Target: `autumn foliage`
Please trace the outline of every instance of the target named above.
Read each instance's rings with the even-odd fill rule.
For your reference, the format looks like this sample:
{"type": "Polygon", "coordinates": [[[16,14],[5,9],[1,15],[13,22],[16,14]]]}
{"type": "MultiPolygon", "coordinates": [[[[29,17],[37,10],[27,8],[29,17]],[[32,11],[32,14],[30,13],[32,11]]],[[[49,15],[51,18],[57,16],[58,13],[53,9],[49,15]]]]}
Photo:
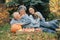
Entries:
{"type": "Polygon", "coordinates": [[[9,21],[9,14],[6,9],[3,5],[0,5],[0,26],[2,26],[9,21]]]}

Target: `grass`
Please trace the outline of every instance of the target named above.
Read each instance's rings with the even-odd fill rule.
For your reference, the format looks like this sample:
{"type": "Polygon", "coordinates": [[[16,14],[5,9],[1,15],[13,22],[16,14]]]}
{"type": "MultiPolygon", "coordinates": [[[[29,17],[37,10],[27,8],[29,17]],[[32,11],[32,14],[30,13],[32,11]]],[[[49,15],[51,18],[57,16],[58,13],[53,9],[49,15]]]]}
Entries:
{"type": "Polygon", "coordinates": [[[27,39],[36,40],[57,40],[57,35],[55,34],[43,32],[38,32],[26,33],[21,33],[21,32],[18,34],[19,33],[15,34],[10,32],[10,24],[5,24],[5,26],[1,27],[0,28],[0,40],[29,40],[27,39]]]}

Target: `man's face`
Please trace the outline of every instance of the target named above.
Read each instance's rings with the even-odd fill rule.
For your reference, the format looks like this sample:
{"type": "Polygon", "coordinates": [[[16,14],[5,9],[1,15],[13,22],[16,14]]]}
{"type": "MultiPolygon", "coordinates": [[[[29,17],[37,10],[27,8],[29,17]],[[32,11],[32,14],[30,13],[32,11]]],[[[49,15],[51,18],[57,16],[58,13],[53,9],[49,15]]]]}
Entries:
{"type": "Polygon", "coordinates": [[[18,12],[21,14],[25,14],[25,10],[23,9],[22,9],[18,12]]]}

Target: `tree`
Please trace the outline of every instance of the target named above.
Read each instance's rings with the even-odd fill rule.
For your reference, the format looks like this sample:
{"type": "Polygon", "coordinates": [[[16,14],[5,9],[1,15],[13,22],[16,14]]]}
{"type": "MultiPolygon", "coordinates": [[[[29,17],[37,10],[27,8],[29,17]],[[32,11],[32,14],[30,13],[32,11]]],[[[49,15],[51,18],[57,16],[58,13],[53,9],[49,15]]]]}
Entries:
{"type": "Polygon", "coordinates": [[[12,2],[8,2],[7,4],[8,8],[10,6],[14,6],[12,7],[18,6],[24,3],[25,7],[26,5],[28,9],[29,5],[31,5],[35,6],[37,10],[41,12],[46,19],[49,17],[47,16],[49,13],[49,0],[12,0],[12,2]],[[38,8],[38,6],[39,6],[39,7],[38,8]]]}

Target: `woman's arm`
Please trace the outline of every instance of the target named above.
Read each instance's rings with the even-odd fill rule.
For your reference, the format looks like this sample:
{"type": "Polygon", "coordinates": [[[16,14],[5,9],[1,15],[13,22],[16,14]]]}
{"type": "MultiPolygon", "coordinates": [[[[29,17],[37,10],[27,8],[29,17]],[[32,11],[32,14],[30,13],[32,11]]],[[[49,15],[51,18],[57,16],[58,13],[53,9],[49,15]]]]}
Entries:
{"type": "Polygon", "coordinates": [[[45,21],[45,19],[40,12],[36,12],[35,14],[41,19],[39,20],[45,21]]]}

